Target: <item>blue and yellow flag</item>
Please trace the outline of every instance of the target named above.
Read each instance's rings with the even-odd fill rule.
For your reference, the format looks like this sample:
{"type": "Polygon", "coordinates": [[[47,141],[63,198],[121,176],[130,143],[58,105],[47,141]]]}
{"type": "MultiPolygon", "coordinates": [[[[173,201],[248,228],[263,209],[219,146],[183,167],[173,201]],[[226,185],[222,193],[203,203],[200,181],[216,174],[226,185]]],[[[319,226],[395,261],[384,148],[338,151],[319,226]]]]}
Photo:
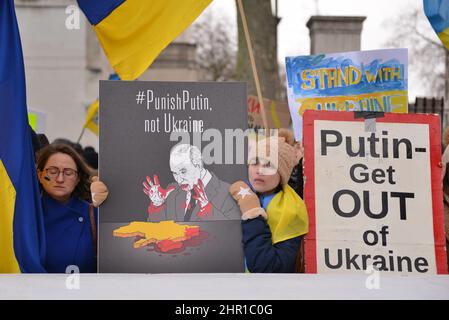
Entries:
{"type": "Polygon", "coordinates": [[[44,225],[31,140],[31,133],[28,121],[26,102],[24,65],[20,37],[14,7],[14,0],[0,0],[0,7],[0,273],[44,272],[45,242],[44,225]]]}
{"type": "MultiPolygon", "coordinates": [[[[87,128],[96,135],[99,136],[99,100],[97,99],[88,107],[86,119],[83,128],[87,128]]],[[[119,76],[116,74],[112,74],[109,76],[109,80],[120,80],[119,76]]]]}
{"type": "Polygon", "coordinates": [[[91,105],[90,105],[87,111],[86,121],[85,122],[84,127],[87,128],[92,131],[95,135],[99,136],[99,125],[98,120],[99,102],[97,98],[91,105]]]}
{"type": "Polygon", "coordinates": [[[86,0],[77,0],[80,7],[93,27],[108,59],[114,69],[122,80],[135,80],[146,70],[165,47],[171,42],[193,22],[209,4],[213,0],[104,0],[100,1],[86,0]]]}
{"type": "Polygon", "coordinates": [[[445,47],[449,50],[449,0],[424,0],[424,10],[427,17],[432,27],[435,31],[445,47]]]}

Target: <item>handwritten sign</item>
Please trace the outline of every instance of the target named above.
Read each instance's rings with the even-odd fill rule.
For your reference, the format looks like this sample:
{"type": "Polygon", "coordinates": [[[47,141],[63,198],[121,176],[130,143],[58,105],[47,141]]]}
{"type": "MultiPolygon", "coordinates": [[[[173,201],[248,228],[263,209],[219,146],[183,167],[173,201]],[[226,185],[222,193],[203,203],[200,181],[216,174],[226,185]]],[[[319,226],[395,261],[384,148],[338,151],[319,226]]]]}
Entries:
{"type": "Polygon", "coordinates": [[[291,57],[286,58],[287,83],[288,99],[296,140],[302,140],[302,117],[305,110],[352,111],[372,111],[398,113],[407,113],[408,107],[407,89],[408,85],[407,62],[407,49],[389,49],[385,50],[366,51],[291,57]]]}

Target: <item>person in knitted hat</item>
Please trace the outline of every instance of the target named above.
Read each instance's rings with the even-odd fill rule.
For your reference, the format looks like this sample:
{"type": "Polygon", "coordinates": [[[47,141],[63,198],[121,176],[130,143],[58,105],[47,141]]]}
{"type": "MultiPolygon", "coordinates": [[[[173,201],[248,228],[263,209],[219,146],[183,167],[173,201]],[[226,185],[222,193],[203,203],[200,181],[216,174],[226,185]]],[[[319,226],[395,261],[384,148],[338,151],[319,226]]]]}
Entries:
{"type": "Polygon", "coordinates": [[[242,240],[244,248],[246,267],[249,272],[282,273],[291,273],[295,272],[297,256],[300,248],[303,236],[308,232],[308,216],[304,202],[294,190],[288,184],[292,171],[302,157],[302,149],[295,143],[293,134],[290,130],[280,129],[277,136],[268,137],[250,144],[248,163],[249,182],[238,181],[230,186],[229,191],[238,204],[242,214],[242,240]]]}

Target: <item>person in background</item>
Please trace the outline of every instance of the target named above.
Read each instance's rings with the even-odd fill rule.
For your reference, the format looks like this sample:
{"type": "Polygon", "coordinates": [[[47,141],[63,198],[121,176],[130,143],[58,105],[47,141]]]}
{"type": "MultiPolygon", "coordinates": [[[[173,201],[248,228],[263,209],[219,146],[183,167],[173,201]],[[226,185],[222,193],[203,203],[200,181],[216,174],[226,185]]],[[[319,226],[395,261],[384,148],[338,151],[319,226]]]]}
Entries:
{"type": "MultiPolygon", "coordinates": [[[[303,175],[303,159],[301,158],[299,162],[293,169],[292,174],[288,183],[302,199],[303,197],[304,178],[303,175]]],[[[303,146],[298,144],[296,147],[297,147],[300,153],[303,153],[303,146]]]]}
{"type": "Polygon", "coordinates": [[[449,164],[448,166],[449,160],[449,126],[444,131],[443,135],[443,139],[442,143],[444,152],[442,158],[442,170],[443,192],[444,214],[445,232],[446,240],[446,244],[447,264],[449,269],[449,228],[449,164]]]}
{"type": "Polygon", "coordinates": [[[74,149],[79,155],[82,155],[83,153],[83,149],[81,145],[81,144],[73,142],[67,139],[63,138],[58,138],[53,141],[54,144],[64,144],[68,145],[74,149]]]}
{"type": "Polygon", "coordinates": [[[242,238],[247,269],[251,272],[278,273],[295,273],[297,257],[303,237],[308,231],[308,217],[305,205],[302,199],[288,184],[293,168],[302,156],[302,148],[295,146],[293,134],[290,130],[281,129],[278,136],[269,137],[257,142],[256,152],[250,152],[248,171],[249,182],[239,181],[230,186],[229,191],[238,204],[242,214],[242,238]],[[275,148],[269,148],[277,143],[277,153],[275,148]],[[266,152],[260,152],[265,148],[266,152]]]}
{"type": "Polygon", "coordinates": [[[95,177],[91,178],[90,170],[80,155],[71,147],[65,144],[51,144],[40,150],[37,162],[37,170],[39,182],[41,189],[41,199],[43,208],[46,237],[46,257],[45,266],[48,273],[65,273],[68,268],[76,268],[83,273],[97,273],[96,255],[97,235],[97,207],[106,199],[108,192],[106,186],[95,177]]]}
{"type": "Polygon", "coordinates": [[[42,148],[50,144],[50,143],[46,135],[44,134],[37,134],[37,136],[40,146],[40,148],[42,148]]]}
{"type": "Polygon", "coordinates": [[[37,160],[39,151],[43,148],[49,144],[49,142],[45,134],[38,134],[33,130],[31,126],[29,126],[31,134],[31,139],[34,153],[35,157],[35,163],[37,160]]]}
{"type": "Polygon", "coordinates": [[[84,159],[91,168],[97,170],[98,168],[98,154],[93,147],[89,146],[87,147],[85,147],[82,154],[84,159]]]}
{"type": "MultiPolygon", "coordinates": [[[[294,167],[290,178],[288,183],[290,187],[292,187],[302,200],[304,197],[304,186],[303,163],[303,157],[304,151],[302,143],[295,144],[295,148],[297,148],[297,152],[300,158],[299,163],[294,167]]],[[[305,273],[305,265],[304,246],[304,242],[302,240],[301,245],[297,259],[295,272],[301,273],[305,273]]]]}

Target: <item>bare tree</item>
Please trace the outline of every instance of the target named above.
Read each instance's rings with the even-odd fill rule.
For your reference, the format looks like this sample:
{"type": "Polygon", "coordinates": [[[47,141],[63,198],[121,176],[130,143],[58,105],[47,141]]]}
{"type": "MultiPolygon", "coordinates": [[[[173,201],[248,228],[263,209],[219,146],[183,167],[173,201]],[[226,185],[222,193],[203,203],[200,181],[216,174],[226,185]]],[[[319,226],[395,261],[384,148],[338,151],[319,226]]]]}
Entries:
{"type": "Polygon", "coordinates": [[[193,37],[197,45],[197,62],[204,73],[206,80],[217,81],[223,81],[235,79],[235,71],[237,50],[236,37],[232,35],[232,31],[227,16],[217,14],[211,11],[202,16],[201,20],[193,26],[193,37]]]}
{"type": "Polygon", "coordinates": [[[385,45],[391,47],[407,47],[409,50],[409,56],[410,74],[420,78],[423,87],[430,95],[437,96],[445,95],[446,75],[446,50],[435,34],[423,11],[422,6],[419,7],[405,8],[402,14],[395,20],[390,22],[386,22],[387,27],[391,32],[391,37],[385,45]]]}
{"type": "MultiPolygon", "coordinates": [[[[270,99],[279,100],[281,93],[281,85],[279,75],[279,70],[277,56],[277,27],[280,20],[272,12],[271,0],[243,0],[242,2],[247,20],[251,38],[263,96],[270,99]]],[[[256,95],[256,91],[247,47],[240,15],[238,13],[238,40],[237,79],[248,82],[248,94],[256,95]]]]}
{"type": "Polygon", "coordinates": [[[288,100],[287,91],[287,83],[286,68],[285,63],[280,63],[279,66],[280,86],[279,101],[286,101],[288,100]]]}

